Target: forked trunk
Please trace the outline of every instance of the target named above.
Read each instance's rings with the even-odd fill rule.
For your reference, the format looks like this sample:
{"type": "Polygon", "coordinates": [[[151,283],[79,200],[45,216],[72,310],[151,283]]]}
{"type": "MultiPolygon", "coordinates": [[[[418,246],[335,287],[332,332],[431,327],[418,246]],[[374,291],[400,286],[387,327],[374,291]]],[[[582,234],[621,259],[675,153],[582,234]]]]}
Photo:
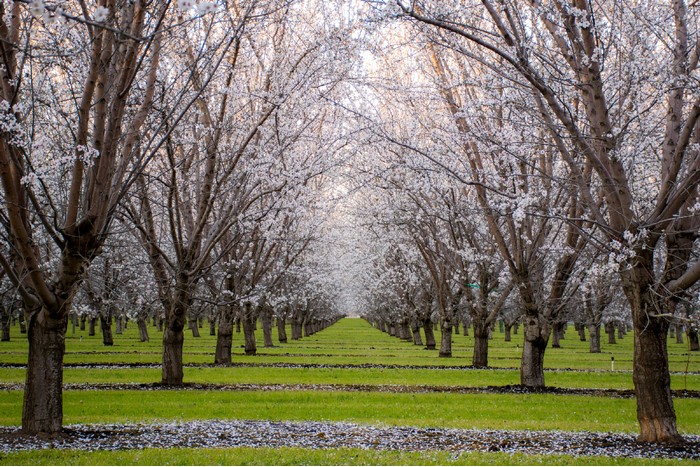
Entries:
{"type": "Polygon", "coordinates": [[[141,342],[145,342],[149,341],[148,328],[146,320],[143,318],[138,318],[137,320],[137,324],[139,332],[140,340],[141,342]]]}
{"type": "Polygon", "coordinates": [[[164,327],[163,338],[162,378],[162,384],[171,385],[181,385],[183,382],[183,361],[184,325],[179,325],[167,323],[164,327]]]}
{"type": "Polygon", "coordinates": [[[63,416],[62,395],[63,359],[65,351],[65,335],[67,328],[67,315],[57,320],[50,317],[47,310],[41,310],[30,318],[28,334],[29,348],[29,354],[26,377],[22,417],[22,431],[27,434],[47,433],[54,434],[61,432],[63,416]]]}
{"type": "Polygon", "coordinates": [[[544,319],[529,315],[524,317],[524,341],[521,362],[520,377],[521,385],[532,388],[541,388],[545,386],[544,371],[544,357],[548,339],[543,336],[548,336],[549,332],[549,328],[544,319]]]}
{"type": "Polygon", "coordinates": [[[287,343],[286,323],[284,318],[277,318],[276,325],[277,323],[278,337],[278,341],[281,343],[287,343]]]}
{"type": "Polygon", "coordinates": [[[108,346],[112,346],[114,342],[113,343],[113,338],[111,328],[111,316],[107,315],[107,317],[101,314],[100,319],[101,330],[103,338],[103,345],[108,346]]]}
{"type": "Polygon", "coordinates": [[[443,320],[442,324],[441,343],[439,353],[439,357],[447,358],[452,357],[452,326],[450,321],[443,320]]]}
{"type": "Polygon", "coordinates": [[[221,311],[217,336],[215,355],[215,364],[227,364],[231,363],[232,353],[233,321],[232,311],[229,306],[222,306],[221,311]]]}
{"type": "Polygon", "coordinates": [[[422,346],[423,345],[420,332],[420,327],[417,321],[413,320],[412,322],[411,320],[411,329],[413,340],[414,345],[422,346]]]}
{"type": "Polygon", "coordinates": [[[480,368],[484,368],[488,367],[488,352],[489,330],[487,325],[485,325],[481,319],[477,318],[473,320],[474,334],[474,346],[472,364],[475,367],[480,368]]]}
{"type": "Polygon", "coordinates": [[[590,353],[601,353],[601,341],[600,343],[601,332],[600,325],[589,324],[588,326],[590,337],[589,349],[590,353]]]}
{"type": "Polygon", "coordinates": [[[424,322],[423,330],[424,330],[426,341],[426,349],[431,350],[436,350],[436,343],[432,323],[429,319],[424,322]]]}

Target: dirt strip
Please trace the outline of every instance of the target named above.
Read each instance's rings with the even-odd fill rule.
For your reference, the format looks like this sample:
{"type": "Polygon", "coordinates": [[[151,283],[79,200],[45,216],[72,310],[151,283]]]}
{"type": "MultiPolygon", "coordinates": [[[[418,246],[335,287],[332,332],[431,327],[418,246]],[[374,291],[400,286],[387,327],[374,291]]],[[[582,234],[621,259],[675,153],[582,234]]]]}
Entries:
{"type": "Polygon", "coordinates": [[[51,437],[21,435],[18,427],[0,427],[0,452],[43,449],[114,450],[181,447],[197,448],[266,447],[274,448],[291,447],[319,449],[330,448],[356,448],[382,450],[419,451],[437,450],[458,453],[468,451],[499,452],[541,455],[554,454],[565,454],[577,456],[605,456],[661,459],[666,458],[700,460],[700,436],[686,436],[686,444],[668,446],[636,442],[633,435],[614,433],[541,431],[462,430],[450,429],[398,427],[381,427],[343,423],[254,421],[236,420],[205,420],[179,423],[126,425],[74,425],[66,427],[62,435],[51,437]]]}

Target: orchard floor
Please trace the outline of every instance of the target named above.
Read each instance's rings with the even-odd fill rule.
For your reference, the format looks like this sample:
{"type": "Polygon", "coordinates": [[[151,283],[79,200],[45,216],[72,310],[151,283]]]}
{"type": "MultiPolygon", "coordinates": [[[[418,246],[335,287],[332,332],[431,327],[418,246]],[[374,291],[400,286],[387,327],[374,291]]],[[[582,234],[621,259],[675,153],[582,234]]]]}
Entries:
{"type": "Polygon", "coordinates": [[[330,328],[300,340],[259,349],[257,356],[245,356],[239,348],[229,366],[212,365],[215,336],[186,337],[185,386],[174,388],[155,383],[159,378],[159,333],[151,327],[151,342],[141,343],[131,326],[109,347],[101,346],[101,337],[69,330],[64,377],[64,432],[57,437],[23,436],[19,431],[26,339],[13,327],[13,340],[0,343],[0,464],[84,464],[163,463],[160,457],[123,457],[123,454],[165,452],[167,463],[182,464],[235,463],[311,464],[416,463],[633,464],[660,463],[700,464],[700,355],[669,339],[669,355],[678,425],[687,442],[676,447],[637,443],[631,371],[631,335],[613,344],[603,344],[602,354],[591,354],[571,328],[560,349],[548,349],[545,358],[547,388],[534,394],[517,386],[520,334],[507,343],[497,330],[490,344],[490,370],[469,367],[473,342],[469,336],[453,335],[453,358],[437,358],[437,353],[376,331],[360,319],[344,319],[330,328]],[[220,448],[239,457],[221,457],[220,448]],[[250,460],[241,454],[252,448],[250,460]],[[362,457],[365,451],[379,457],[362,457]]]}

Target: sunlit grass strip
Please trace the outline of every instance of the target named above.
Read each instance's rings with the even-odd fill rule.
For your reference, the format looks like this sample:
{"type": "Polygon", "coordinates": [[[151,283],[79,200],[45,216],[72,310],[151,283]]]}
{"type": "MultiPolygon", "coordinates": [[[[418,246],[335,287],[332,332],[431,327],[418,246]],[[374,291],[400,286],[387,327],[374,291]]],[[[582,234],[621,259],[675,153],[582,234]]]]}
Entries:
{"type": "Polygon", "coordinates": [[[330,449],[264,448],[194,449],[185,448],[130,450],[109,452],[101,451],[45,450],[0,454],[0,463],[4,465],[700,465],[700,462],[670,459],[648,459],[601,457],[576,457],[564,455],[533,455],[474,452],[453,453],[438,451],[412,452],[396,451],[378,451],[346,448],[330,449]]]}
{"type": "MultiPolygon", "coordinates": [[[[374,425],[457,428],[470,429],[592,431],[637,432],[635,401],[630,399],[542,394],[486,394],[402,393],[310,391],[65,391],[64,396],[64,424],[91,423],[149,423],[155,421],[214,419],[315,421],[342,421],[374,425]]],[[[700,433],[700,402],[696,399],[675,399],[680,432],[693,434],[700,433]]],[[[2,391],[0,395],[0,425],[20,425],[22,391],[2,391]]]]}

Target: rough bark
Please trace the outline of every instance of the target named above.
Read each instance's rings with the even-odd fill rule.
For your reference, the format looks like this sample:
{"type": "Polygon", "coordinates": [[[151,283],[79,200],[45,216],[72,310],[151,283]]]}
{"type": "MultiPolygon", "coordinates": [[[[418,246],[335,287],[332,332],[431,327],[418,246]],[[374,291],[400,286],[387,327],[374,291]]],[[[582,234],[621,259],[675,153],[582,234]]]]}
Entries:
{"type": "Polygon", "coordinates": [[[162,384],[169,385],[181,385],[183,382],[183,363],[184,325],[177,323],[166,323],[164,327],[163,338],[162,375],[162,384]]]}
{"type": "Polygon", "coordinates": [[[269,348],[274,347],[272,336],[273,316],[272,317],[273,309],[268,305],[264,305],[261,310],[261,318],[263,331],[264,343],[264,347],[269,348]]]}
{"type": "Polygon", "coordinates": [[[234,312],[231,306],[225,305],[220,308],[219,324],[217,336],[215,355],[215,364],[227,364],[231,363],[232,353],[233,328],[234,312]]]}
{"type": "Polygon", "coordinates": [[[95,336],[95,332],[97,319],[96,317],[91,317],[89,322],[88,335],[91,336],[95,336]]]}
{"type": "Polygon", "coordinates": [[[212,336],[216,336],[216,320],[212,318],[210,318],[209,321],[209,335],[212,336]]]}
{"type": "Polygon", "coordinates": [[[255,355],[257,351],[255,332],[255,327],[256,317],[250,305],[246,305],[241,318],[242,325],[244,336],[244,349],[246,355],[255,355]]]}
{"type": "Polygon", "coordinates": [[[193,319],[189,320],[188,325],[192,333],[192,337],[197,338],[201,337],[198,324],[196,319],[193,319]]]}
{"type": "Polygon", "coordinates": [[[524,317],[523,325],[524,327],[524,340],[520,373],[521,385],[533,388],[540,388],[545,386],[544,373],[544,357],[548,339],[544,336],[548,336],[549,332],[548,326],[542,317],[528,315],[524,317]]]}
{"type": "Polygon", "coordinates": [[[505,342],[511,342],[511,331],[512,325],[506,323],[504,327],[505,338],[505,342]]]}
{"type": "Polygon", "coordinates": [[[608,336],[608,344],[616,344],[615,331],[615,323],[611,321],[611,322],[606,323],[605,328],[606,332],[608,336]]]}
{"type": "Polygon", "coordinates": [[[436,350],[436,342],[433,329],[433,324],[429,318],[424,323],[423,329],[425,334],[426,344],[426,349],[431,350],[436,350]]]}
{"type": "Polygon", "coordinates": [[[679,323],[680,324],[676,324],[676,343],[678,344],[682,344],[684,343],[683,334],[684,334],[683,329],[683,325],[679,323]]]}
{"type": "Polygon", "coordinates": [[[47,310],[43,309],[30,317],[28,326],[29,354],[25,386],[22,419],[22,431],[29,434],[46,433],[52,434],[61,432],[63,416],[62,395],[63,360],[65,352],[65,335],[67,328],[67,315],[63,314],[57,319],[50,316],[47,310]]]}
{"type": "Polygon", "coordinates": [[[115,333],[119,335],[123,334],[124,325],[124,321],[123,316],[120,315],[116,317],[115,324],[115,333]]]}

